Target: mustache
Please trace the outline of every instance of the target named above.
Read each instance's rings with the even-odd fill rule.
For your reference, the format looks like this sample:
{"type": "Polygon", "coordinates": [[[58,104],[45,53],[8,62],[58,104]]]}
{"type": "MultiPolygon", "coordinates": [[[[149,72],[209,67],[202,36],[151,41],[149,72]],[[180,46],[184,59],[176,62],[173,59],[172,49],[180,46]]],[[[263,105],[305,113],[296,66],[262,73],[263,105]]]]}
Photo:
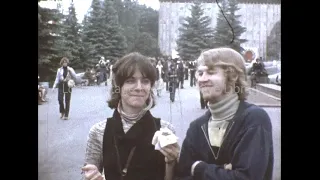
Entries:
{"type": "Polygon", "coordinates": [[[214,85],[210,83],[199,83],[199,86],[200,88],[205,87],[213,87],[214,85]]]}

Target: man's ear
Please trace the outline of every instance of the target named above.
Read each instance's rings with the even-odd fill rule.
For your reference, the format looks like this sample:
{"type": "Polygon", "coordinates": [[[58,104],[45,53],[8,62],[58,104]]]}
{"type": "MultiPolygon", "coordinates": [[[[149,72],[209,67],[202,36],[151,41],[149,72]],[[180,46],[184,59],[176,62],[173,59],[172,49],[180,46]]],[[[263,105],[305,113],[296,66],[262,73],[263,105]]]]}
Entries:
{"type": "Polygon", "coordinates": [[[238,73],[237,75],[236,73],[233,78],[234,81],[237,81],[239,77],[238,73]]]}

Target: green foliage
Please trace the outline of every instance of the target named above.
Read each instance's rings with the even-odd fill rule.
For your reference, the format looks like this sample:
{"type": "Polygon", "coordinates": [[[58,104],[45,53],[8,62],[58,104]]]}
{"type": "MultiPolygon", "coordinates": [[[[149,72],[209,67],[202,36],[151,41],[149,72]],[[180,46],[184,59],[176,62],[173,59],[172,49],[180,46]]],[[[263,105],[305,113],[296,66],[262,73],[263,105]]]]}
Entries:
{"type": "Polygon", "coordinates": [[[103,9],[101,3],[99,0],[92,0],[92,4],[91,5],[90,10],[85,20],[85,21],[82,32],[82,41],[84,49],[83,52],[87,62],[86,65],[88,66],[92,66],[104,55],[105,47],[104,49],[105,39],[105,31],[103,22],[104,20],[103,15],[102,17],[103,9]]]}
{"type": "Polygon", "coordinates": [[[117,11],[116,11],[114,2],[109,0],[105,0],[104,3],[104,7],[102,15],[104,17],[104,21],[102,23],[104,26],[105,33],[104,46],[104,57],[112,61],[116,60],[124,55],[125,55],[127,46],[125,37],[123,34],[123,30],[121,26],[119,24],[117,11]]]}
{"type": "Polygon", "coordinates": [[[158,32],[159,22],[158,24],[159,15],[158,11],[155,10],[151,8],[146,8],[145,6],[141,6],[140,4],[139,8],[140,16],[138,23],[139,31],[149,33],[153,38],[157,39],[158,37],[158,32]]]}
{"type": "Polygon", "coordinates": [[[125,54],[130,52],[137,51],[148,56],[156,57],[161,55],[158,45],[158,12],[141,4],[134,0],[92,0],[91,5],[81,24],[77,23],[76,10],[71,3],[68,14],[64,16],[57,10],[45,9],[39,7],[38,19],[39,29],[39,74],[42,78],[45,76],[52,80],[56,72],[60,59],[64,56],[70,60],[70,65],[76,69],[82,69],[96,65],[102,56],[112,61],[116,60],[125,54]],[[54,24],[47,23],[51,20],[54,21],[54,24]],[[46,74],[40,72],[49,72],[50,76],[46,74]],[[56,33],[55,37],[52,33],[56,33]]]}
{"type": "Polygon", "coordinates": [[[240,22],[239,19],[242,15],[236,15],[236,11],[239,10],[238,4],[237,0],[228,0],[229,4],[225,1],[221,1],[221,8],[224,13],[225,18],[221,12],[218,15],[217,20],[217,24],[215,29],[213,41],[215,47],[228,47],[232,48],[237,51],[240,52],[241,46],[241,44],[247,42],[247,40],[245,39],[241,39],[241,34],[245,32],[246,28],[242,27],[240,22]],[[234,32],[234,39],[232,43],[233,44],[230,44],[232,40],[233,36],[234,32]],[[229,22],[231,26],[231,28],[228,23],[229,22]],[[226,20],[225,17],[227,18],[228,22],[226,20]],[[233,28],[233,32],[232,31],[233,28]]]}
{"type": "Polygon", "coordinates": [[[62,56],[63,56],[67,57],[70,61],[70,65],[74,68],[78,69],[79,68],[83,68],[83,63],[80,58],[80,52],[82,48],[81,45],[81,40],[79,32],[80,28],[80,25],[77,20],[75,8],[73,3],[71,3],[69,8],[68,15],[67,14],[63,23],[63,30],[61,34],[62,34],[63,39],[62,56]]]}
{"type": "Polygon", "coordinates": [[[177,50],[179,55],[182,59],[191,61],[196,59],[200,54],[202,50],[206,49],[211,48],[210,39],[212,38],[212,34],[213,30],[210,28],[211,18],[204,15],[204,11],[202,8],[200,3],[195,3],[191,8],[191,16],[186,18],[184,23],[182,23],[179,29],[180,34],[177,41],[177,50]]]}
{"type": "Polygon", "coordinates": [[[88,17],[86,14],[81,24],[80,34],[81,40],[80,58],[82,62],[83,68],[92,67],[94,65],[95,61],[94,59],[90,58],[89,54],[90,50],[89,46],[91,46],[90,42],[87,40],[89,40],[86,35],[86,33],[88,33],[89,22],[88,21],[88,17]]]}
{"type": "Polygon", "coordinates": [[[127,53],[135,51],[154,57],[160,56],[159,55],[160,50],[158,46],[158,22],[159,12],[151,8],[148,8],[144,5],[140,5],[137,1],[129,0],[115,0],[115,6],[117,10],[120,24],[123,29],[123,35],[125,36],[127,44],[127,53]]]}
{"type": "Polygon", "coordinates": [[[42,79],[46,80],[51,77],[54,76],[56,69],[59,65],[60,57],[60,48],[62,45],[62,39],[59,35],[61,31],[62,26],[61,24],[61,20],[64,16],[58,10],[54,9],[42,8],[38,5],[38,70],[39,74],[42,79]]]}
{"type": "Polygon", "coordinates": [[[277,60],[281,58],[280,55],[281,57],[281,20],[279,20],[274,26],[270,33],[270,34],[267,38],[267,58],[270,60],[277,60]]]}
{"type": "Polygon", "coordinates": [[[152,35],[146,32],[141,32],[143,33],[140,33],[136,41],[135,42],[134,48],[132,51],[140,52],[142,54],[146,56],[153,57],[159,57],[160,55],[160,50],[158,46],[157,40],[156,39],[152,37],[152,35]]]}

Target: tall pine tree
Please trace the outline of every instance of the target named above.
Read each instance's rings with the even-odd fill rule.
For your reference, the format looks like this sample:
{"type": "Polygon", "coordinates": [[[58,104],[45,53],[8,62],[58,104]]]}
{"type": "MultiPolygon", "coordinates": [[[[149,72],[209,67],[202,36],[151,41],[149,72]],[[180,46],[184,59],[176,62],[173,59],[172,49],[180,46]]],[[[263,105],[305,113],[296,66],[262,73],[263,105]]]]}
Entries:
{"type": "Polygon", "coordinates": [[[158,43],[158,25],[159,13],[153,9],[152,8],[148,8],[144,5],[137,6],[140,14],[139,20],[138,22],[139,32],[134,41],[134,45],[132,51],[136,51],[150,57],[159,57],[161,53],[160,54],[160,49],[158,43]]]}
{"type": "Polygon", "coordinates": [[[281,59],[281,20],[279,20],[274,26],[271,31],[269,36],[267,38],[267,59],[270,60],[274,60],[281,59]]]}
{"type": "MultiPolygon", "coordinates": [[[[104,20],[100,22],[103,30],[104,41],[103,42],[103,56],[108,59],[115,59],[112,57],[116,57],[119,55],[112,55],[119,53],[114,53],[109,49],[115,49],[112,47],[120,47],[120,51],[118,50],[115,52],[120,52],[122,39],[121,34],[125,37],[125,41],[122,41],[127,45],[126,52],[127,53],[134,51],[138,51],[142,53],[147,54],[151,56],[158,56],[159,52],[158,41],[158,12],[152,9],[140,4],[136,1],[128,0],[109,0],[110,6],[105,4],[104,6],[103,15],[102,15],[104,20]],[[114,17],[118,13],[118,23],[108,23],[111,19],[113,22],[117,22],[114,17]],[[119,36],[109,37],[114,34],[118,34],[119,31],[119,36]],[[115,30],[120,27],[124,30],[115,30]],[[112,32],[116,31],[117,33],[109,33],[109,31],[112,32]]],[[[90,14],[87,14],[84,19],[82,23],[81,35],[83,40],[82,43],[87,47],[90,45],[87,40],[87,34],[91,27],[90,14]]],[[[85,59],[86,65],[92,64],[92,58],[89,57],[89,48],[84,48],[81,54],[81,59],[85,59]]]]}
{"type": "Polygon", "coordinates": [[[159,12],[151,8],[148,8],[144,5],[140,5],[139,8],[140,16],[138,24],[140,33],[141,32],[145,32],[148,33],[153,37],[156,39],[158,39],[159,16],[159,12]]]}
{"type": "Polygon", "coordinates": [[[246,28],[242,27],[240,22],[239,19],[242,15],[236,15],[236,11],[240,9],[238,6],[238,2],[235,0],[229,0],[229,3],[225,0],[223,1],[222,1],[220,7],[221,5],[222,13],[220,10],[217,20],[217,24],[214,33],[214,38],[213,42],[215,47],[228,47],[232,48],[237,51],[240,52],[241,48],[241,44],[247,42],[246,38],[245,40],[240,38],[241,34],[245,32],[246,28]],[[232,43],[231,42],[232,38],[234,33],[234,39],[232,43]],[[224,13],[225,17],[224,16],[223,17],[222,11],[224,13]],[[231,27],[229,26],[228,21],[229,23],[230,23],[231,27]],[[227,18],[228,22],[227,22],[225,18],[227,18]],[[232,31],[233,28],[233,33],[232,31]]]}
{"type": "Polygon", "coordinates": [[[247,40],[242,38],[240,38],[243,33],[246,32],[246,28],[242,26],[241,27],[241,23],[239,19],[242,16],[240,15],[236,15],[236,12],[240,9],[238,6],[238,1],[236,0],[229,0],[229,8],[228,10],[230,14],[229,13],[229,18],[228,18],[232,27],[234,31],[234,35],[235,37],[233,42],[230,46],[230,47],[239,52],[241,51],[241,44],[242,44],[248,41],[247,40]]]}
{"type": "Polygon", "coordinates": [[[86,61],[85,66],[94,66],[104,54],[105,48],[104,49],[105,34],[104,30],[105,32],[103,21],[104,23],[104,18],[102,15],[103,11],[102,6],[100,0],[92,0],[92,2],[89,13],[87,14],[87,18],[84,26],[82,32],[82,41],[84,49],[84,53],[86,57],[86,61]]]}
{"type": "Polygon", "coordinates": [[[196,59],[200,54],[203,49],[205,49],[210,48],[210,44],[208,41],[208,39],[212,38],[212,34],[213,30],[210,27],[211,22],[211,18],[207,16],[204,15],[204,11],[202,8],[200,3],[194,3],[191,8],[191,17],[189,17],[185,18],[185,22],[180,25],[183,25],[179,28],[180,34],[180,35],[177,41],[177,50],[179,54],[180,57],[184,60],[186,60],[191,61],[196,59]]]}
{"type": "Polygon", "coordinates": [[[63,21],[64,28],[62,29],[64,29],[62,34],[64,39],[63,44],[64,42],[64,47],[63,51],[64,55],[62,56],[66,56],[70,60],[70,64],[73,68],[77,69],[79,68],[83,68],[83,64],[80,60],[80,51],[81,47],[80,38],[79,32],[80,26],[77,21],[75,9],[73,2],[70,5],[68,13],[66,16],[64,23],[63,21]]]}
{"type": "Polygon", "coordinates": [[[92,66],[94,63],[94,62],[89,56],[89,50],[84,47],[87,47],[88,42],[87,44],[85,41],[86,35],[83,33],[87,31],[85,31],[88,27],[88,19],[87,15],[85,15],[81,24],[80,25],[81,27],[79,31],[80,37],[80,46],[81,48],[79,50],[80,56],[80,60],[83,68],[85,69],[92,66]]]}
{"type": "Polygon", "coordinates": [[[61,42],[62,38],[59,35],[61,31],[62,26],[61,25],[61,20],[64,16],[56,9],[43,8],[38,5],[38,12],[39,16],[38,23],[38,71],[40,76],[42,80],[47,81],[51,80],[54,78],[56,70],[59,65],[60,55],[60,47],[62,46],[61,42]]]}
{"type": "Polygon", "coordinates": [[[117,0],[117,4],[119,4],[116,6],[119,16],[119,20],[120,24],[124,29],[124,36],[126,37],[127,47],[127,52],[131,52],[134,51],[135,47],[135,42],[137,38],[138,38],[140,33],[139,28],[139,21],[141,12],[139,6],[140,6],[137,2],[129,0],[123,0],[121,6],[120,3],[121,0],[117,0]]]}
{"type": "Polygon", "coordinates": [[[220,4],[221,10],[218,14],[216,28],[215,26],[214,35],[214,46],[217,47],[226,46],[231,43],[232,37],[232,32],[230,28],[231,28],[227,22],[225,18],[226,17],[230,24],[230,21],[228,17],[228,11],[227,13],[228,7],[228,5],[226,0],[222,0],[220,4]],[[224,13],[225,17],[223,15],[224,13]]]}
{"type": "Polygon", "coordinates": [[[104,38],[104,48],[103,54],[105,58],[112,61],[116,60],[124,55],[125,55],[127,47],[126,42],[125,36],[123,34],[123,30],[119,23],[117,10],[116,12],[115,7],[115,5],[113,1],[109,0],[105,0],[104,3],[102,17],[103,15],[103,22],[102,22],[105,35],[104,38]]]}
{"type": "Polygon", "coordinates": [[[141,32],[143,33],[139,33],[139,35],[137,39],[135,40],[135,44],[133,49],[132,50],[140,53],[146,56],[153,57],[159,57],[160,55],[160,51],[157,40],[153,37],[152,36],[151,34],[146,32],[141,32]]]}

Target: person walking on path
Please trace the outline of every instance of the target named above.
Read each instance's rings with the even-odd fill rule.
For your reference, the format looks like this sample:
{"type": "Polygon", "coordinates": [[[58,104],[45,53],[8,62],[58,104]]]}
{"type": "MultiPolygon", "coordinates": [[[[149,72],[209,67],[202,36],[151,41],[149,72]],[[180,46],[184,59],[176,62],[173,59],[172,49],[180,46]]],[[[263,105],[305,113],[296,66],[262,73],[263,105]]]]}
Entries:
{"type": "Polygon", "coordinates": [[[60,117],[61,119],[68,120],[69,118],[70,104],[72,89],[75,85],[75,81],[72,79],[76,79],[76,74],[73,68],[69,66],[68,67],[69,61],[70,60],[65,57],[63,57],[60,62],[61,67],[57,70],[56,78],[53,87],[53,91],[58,85],[58,93],[59,111],[61,116],[60,117]]]}

